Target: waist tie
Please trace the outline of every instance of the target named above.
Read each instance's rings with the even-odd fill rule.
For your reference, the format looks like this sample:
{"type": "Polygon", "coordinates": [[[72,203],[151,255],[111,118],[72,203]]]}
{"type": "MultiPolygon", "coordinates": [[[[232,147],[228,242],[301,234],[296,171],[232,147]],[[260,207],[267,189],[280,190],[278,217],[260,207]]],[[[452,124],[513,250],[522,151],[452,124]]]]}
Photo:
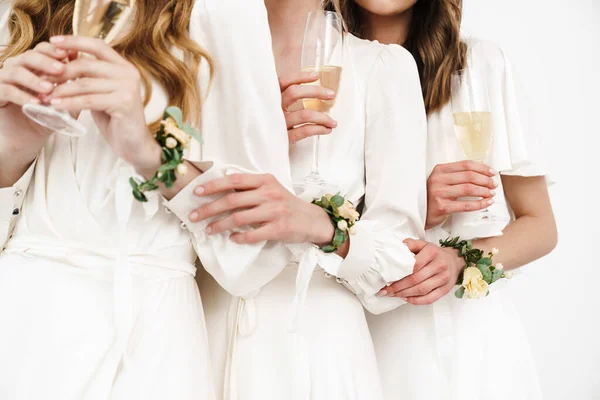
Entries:
{"type": "MultiPolygon", "coordinates": [[[[303,244],[295,245],[286,246],[293,252],[296,261],[292,261],[291,265],[298,265],[295,295],[291,305],[287,321],[288,331],[292,336],[292,354],[294,358],[294,381],[290,391],[294,394],[289,400],[306,400],[310,398],[311,385],[308,347],[304,339],[298,332],[301,321],[301,317],[311,278],[315,270],[320,267],[327,273],[331,275],[337,275],[342,259],[336,255],[323,253],[317,246],[303,244]]],[[[255,297],[260,293],[257,291],[243,297],[233,298],[230,304],[228,326],[232,327],[228,345],[224,387],[224,400],[239,400],[239,391],[237,379],[237,353],[238,337],[248,337],[256,331],[257,319],[255,297]]]]}
{"type": "Polygon", "coordinates": [[[69,265],[79,269],[87,269],[101,273],[106,266],[106,262],[113,263],[112,273],[113,285],[113,312],[115,327],[113,343],[109,349],[99,370],[82,389],[85,393],[88,389],[100,395],[96,398],[110,399],[114,382],[120,367],[127,363],[127,346],[134,326],[133,307],[133,286],[132,265],[157,268],[153,270],[145,267],[144,272],[148,271],[155,274],[160,270],[171,276],[195,275],[196,270],[193,264],[180,258],[182,254],[187,254],[187,246],[172,248],[173,256],[167,259],[146,254],[132,255],[127,254],[127,249],[103,248],[91,248],[82,243],[71,242],[47,237],[17,235],[9,241],[5,250],[5,254],[12,254],[28,257],[40,257],[69,265]]]}

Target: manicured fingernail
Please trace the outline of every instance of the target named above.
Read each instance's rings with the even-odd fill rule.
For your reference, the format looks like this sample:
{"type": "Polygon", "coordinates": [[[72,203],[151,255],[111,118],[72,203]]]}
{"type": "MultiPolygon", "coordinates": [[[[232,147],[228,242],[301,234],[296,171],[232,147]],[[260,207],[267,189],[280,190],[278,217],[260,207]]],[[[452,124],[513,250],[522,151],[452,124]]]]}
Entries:
{"type": "Polygon", "coordinates": [[[65,41],[65,37],[63,36],[54,36],[50,38],[50,42],[53,43],[61,43],[65,41]]]}
{"type": "Polygon", "coordinates": [[[376,296],[381,297],[386,296],[388,293],[388,291],[386,290],[382,290],[376,294],[378,295],[376,296]]]}
{"type": "Polygon", "coordinates": [[[396,297],[396,293],[392,292],[391,292],[387,294],[387,297],[396,297]]]}
{"type": "Polygon", "coordinates": [[[338,122],[337,121],[333,121],[333,127],[337,127],[338,126],[338,122]]]}
{"type": "Polygon", "coordinates": [[[313,78],[319,78],[319,74],[314,72],[312,72],[311,74],[310,72],[310,77],[313,78]]]}
{"type": "Polygon", "coordinates": [[[41,88],[46,91],[53,89],[54,85],[52,83],[45,81],[46,82],[42,82],[40,85],[41,88]]]}
{"type": "Polygon", "coordinates": [[[326,96],[331,98],[335,97],[335,91],[328,89],[326,91],[326,96]]]}
{"type": "Polygon", "coordinates": [[[209,226],[205,228],[205,233],[210,235],[212,231],[212,228],[209,226]]]}
{"type": "Polygon", "coordinates": [[[496,191],[494,190],[493,190],[490,192],[491,196],[495,196],[496,195],[496,191]]]}
{"type": "Polygon", "coordinates": [[[64,64],[60,62],[54,62],[52,65],[52,66],[55,70],[60,71],[64,68],[64,64]]]}
{"type": "Polygon", "coordinates": [[[55,98],[50,101],[50,103],[53,105],[58,105],[62,103],[62,99],[55,98]]]}
{"type": "Polygon", "coordinates": [[[199,218],[199,214],[197,212],[193,212],[189,215],[189,219],[193,222],[197,222],[198,218],[199,218]]]}
{"type": "Polygon", "coordinates": [[[492,205],[495,201],[494,199],[491,199],[487,201],[487,203],[488,205],[492,205]]]}
{"type": "Polygon", "coordinates": [[[29,101],[30,104],[39,104],[42,102],[37,98],[31,98],[29,101]]]}
{"type": "Polygon", "coordinates": [[[201,196],[205,191],[206,190],[202,187],[201,186],[197,187],[194,191],[194,194],[198,196],[201,196]]]}
{"type": "Polygon", "coordinates": [[[490,169],[489,172],[491,175],[497,175],[497,171],[494,169],[490,169]]]}

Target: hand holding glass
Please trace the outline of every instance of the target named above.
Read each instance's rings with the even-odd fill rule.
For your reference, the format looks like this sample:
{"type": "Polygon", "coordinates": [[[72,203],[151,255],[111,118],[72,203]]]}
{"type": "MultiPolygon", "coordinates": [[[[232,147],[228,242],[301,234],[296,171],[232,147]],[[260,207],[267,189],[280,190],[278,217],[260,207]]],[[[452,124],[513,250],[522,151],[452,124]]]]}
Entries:
{"type": "MultiPolygon", "coordinates": [[[[305,72],[313,72],[319,74],[319,79],[309,85],[318,85],[334,91],[337,95],[341,79],[343,56],[343,28],[341,16],[334,12],[318,11],[309,13],[305,29],[302,53],[301,70],[305,72]]],[[[313,144],[313,153],[310,174],[305,178],[304,182],[295,186],[311,192],[318,188],[321,189],[326,185],[319,172],[319,136],[315,136],[313,144]]],[[[327,114],[335,104],[336,98],[330,100],[314,99],[303,99],[303,107],[327,114]]]]}
{"type": "MultiPolygon", "coordinates": [[[[73,34],[103,39],[106,43],[111,43],[125,25],[134,6],[135,0],[76,0],[73,18],[73,34]]],[[[86,128],[67,112],[59,111],[50,106],[34,104],[27,104],[23,107],[23,111],[30,119],[51,130],[69,136],[78,137],[86,135],[86,128]]]]}

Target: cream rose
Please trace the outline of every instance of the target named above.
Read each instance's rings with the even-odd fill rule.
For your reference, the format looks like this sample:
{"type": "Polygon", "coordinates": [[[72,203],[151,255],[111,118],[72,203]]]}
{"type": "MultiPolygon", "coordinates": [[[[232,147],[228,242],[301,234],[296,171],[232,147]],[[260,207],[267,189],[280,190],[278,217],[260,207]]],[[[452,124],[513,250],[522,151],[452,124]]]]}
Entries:
{"type": "Polygon", "coordinates": [[[360,215],[355,209],[354,207],[349,201],[345,201],[343,205],[342,206],[338,208],[338,212],[341,217],[346,219],[349,220],[351,224],[354,224],[358,219],[360,215]]]}
{"type": "Polygon", "coordinates": [[[463,284],[462,285],[465,289],[465,293],[469,299],[478,299],[482,298],[486,296],[488,292],[488,284],[483,280],[483,276],[481,272],[478,268],[474,267],[468,267],[464,272],[463,284]]]}
{"type": "Polygon", "coordinates": [[[346,220],[339,220],[337,224],[338,229],[343,230],[341,231],[346,231],[348,228],[348,224],[346,220]]]}
{"type": "Polygon", "coordinates": [[[188,169],[187,165],[183,164],[179,164],[176,169],[178,174],[182,176],[186,175],[188,171],[188,169]]]}
{"type": "Polygon", "coordinates": [[[187,147],[191,140],[191,137],[185,132],[179,128],[176,122],[173,118],[170,117],[160,123],[164,126],[164,130],[166,134],[170,135],[175,138],[178,142],[182,144],[183,147],[187,147]]]}
{"type": "Polygon", "coordinates": [[[495,268],[499,270],[503,270],[504,268],[503,264],[501,263],[499,263],[495,265],[495,268]]]}
{"type": "Polygon", "coordinates": [[[492,248],[491,252],[493,256],[494,256],[498,255],[500,251],[499,250],[498,248],[492,248]]]}

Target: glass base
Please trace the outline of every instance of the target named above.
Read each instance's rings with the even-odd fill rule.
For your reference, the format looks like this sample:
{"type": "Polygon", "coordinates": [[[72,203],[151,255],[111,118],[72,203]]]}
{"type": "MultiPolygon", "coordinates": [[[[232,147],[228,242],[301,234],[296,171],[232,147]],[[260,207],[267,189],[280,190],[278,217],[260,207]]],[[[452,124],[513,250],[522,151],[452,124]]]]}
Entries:
{"type": "Polygon", "coordinates": [[[53,131],[67,136],[76,137],[82,137],[87,133],[87,129],[67,112],[59,111],[49,106],[34,104],[27,104],[22,107],[23,113],[29,118],[39,124],[53,131]]]}
{"type": "Polygon", "coordinates": [[[304,182],[298,183],[293,183],[293,188],[296,195],[303,200],[310,202],[323,196],[327,194],[331,194],[333,195],[338,193],[342,194],[337,186],[329,184],[322,180],[318,182],[305,180],[304,182]]]}
{"type": "Polygon", "coordinates": [[[490,223],[505,222],[509,222],[511,219],[504,216],[500,216],[496,215],[488,209],[484,209],[476,213],[478,214],[476,220],[464,223],[468,226],[475,226],[481,223],[490,222],[490,223]]]}

